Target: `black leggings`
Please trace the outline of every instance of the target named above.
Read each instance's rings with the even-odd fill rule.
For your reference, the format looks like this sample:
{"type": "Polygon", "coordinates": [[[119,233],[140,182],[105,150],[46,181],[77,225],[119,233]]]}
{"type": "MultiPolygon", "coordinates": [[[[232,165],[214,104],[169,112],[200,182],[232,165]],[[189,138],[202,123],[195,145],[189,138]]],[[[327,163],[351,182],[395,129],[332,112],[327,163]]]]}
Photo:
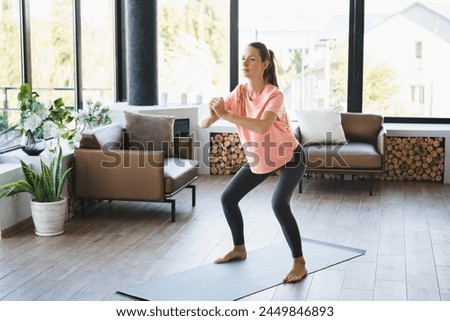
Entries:
{"type": "MultiPolygon", "coordinates": [[[[299,183],[304,174],[306,168],[305,163],[305,154],[300,144],[294,151],[293,159],[280,168],[280,176],[272,197],[272,208],[281,226],[284,235],[290,247],[293,258],[303,256],[301,240],[299,229],[290,207],[290,200],[294,190],[299,183]]],[[[222,206],[229,226],[231,230],[234,245],[244,245],[244,228],[242,215],[238,204],[243,197],[269,177],[274,172],[263,174],[256,174],[250,171],[249,164],[246,164],[239,170],[227,185],[221,197],[222,206]]]]}

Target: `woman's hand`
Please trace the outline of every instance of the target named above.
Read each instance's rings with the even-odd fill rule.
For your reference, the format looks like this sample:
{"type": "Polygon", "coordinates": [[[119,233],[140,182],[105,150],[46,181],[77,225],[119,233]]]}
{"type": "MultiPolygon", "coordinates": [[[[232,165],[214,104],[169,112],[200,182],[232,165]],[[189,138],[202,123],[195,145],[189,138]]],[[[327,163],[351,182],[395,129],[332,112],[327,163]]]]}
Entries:
{"type": "Polygon", "coordinates": [[[223,117],[227,116],[228,112],[225,110],[224,101],[222,97],[218,97],[220,98],[213,98],[210,102],[210,109],[216,113],[220,118],[225,118],[223,117]]]}
{"type": "Polygon", "coordinates": [[[211,109],[212,103],[212,99],[209,105],[209,112],[207,116],[200,121],[200,128],[208,128],[220,118],[212,108],[211,109]]]}

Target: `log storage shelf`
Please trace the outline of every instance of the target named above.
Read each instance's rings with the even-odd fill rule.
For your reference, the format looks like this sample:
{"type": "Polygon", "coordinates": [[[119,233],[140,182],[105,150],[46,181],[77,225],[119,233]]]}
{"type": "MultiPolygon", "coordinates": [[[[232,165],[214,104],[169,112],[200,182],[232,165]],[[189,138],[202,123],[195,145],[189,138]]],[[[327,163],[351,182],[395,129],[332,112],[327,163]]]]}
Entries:
{"type": "MultiPolygon", "coordinates": [[[[426,181],[441,182],[443,181],[445,162],[445,138],[441,137],[387,137],[386,147],[385,168],[385,173],[376,178],[381,180],[392,181],[426,181]]],[[[210,174],[222,175],[234,174],[242,165],[246,163],[246,159],[238,134],[234,133],[210,133],[210,148],[209,152],[210,170],[210,174]]]]}
{"type": "Polygon", "coordinates": [[[443,181],[445,152],[445,140],[441,137],[388,137],[386,147],[386,158],[384,180],[399,180],[434,181],[439,182],[443,181]]]}
{"type": "Polygon", "coordinates": [[[238,134],[234,133],[210,133],[210,152],[209,156],[210,166],[210,174],[224,175],[233,174],[243,165],[247,162],[238,134]]]}

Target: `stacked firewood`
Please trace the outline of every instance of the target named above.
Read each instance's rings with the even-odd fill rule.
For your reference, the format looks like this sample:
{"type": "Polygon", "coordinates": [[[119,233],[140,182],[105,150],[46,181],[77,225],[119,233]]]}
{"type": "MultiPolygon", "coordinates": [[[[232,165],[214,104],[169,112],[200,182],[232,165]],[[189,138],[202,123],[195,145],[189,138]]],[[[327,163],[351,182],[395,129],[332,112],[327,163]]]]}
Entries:
{"type": "Polygon", "coordinates": [[[210,135],[210,155],[209,159],[210,163],[210,173],[221,175],[233,174],[243,165],[247,162],[239,136],[235,133],[216,133],[210,135]]]}
{"type": "Polygon", "coordinates": [[[388,137],[386,148],[387,152],[386,159],[384,180],[400,180],[434,181],[439,182],[443,180],[445,151],[444,150],[444,139],[441,137],[411,137],[407,138],[403,137],[388,137]]]}
{"type": "MultiPolygon", "coordinates": [[[[73,217],[76,213],[79,207],[79,200],[77,200],[75,196],[74,177],[74,172],[73,170],[69,172],[67,182],[67,188],[68,208],[68,217],[69,219],[73,217]]],[[[73,162],[70,162],[68,165],[69,168],[74,166],[73,162]]]]}
{"type": "MultiPolygon", "coordinates": [[[[443,181],[445,151],[444,148],[445,142],[442,137],[388,137],[386,144],[385,171],[383,175],[376,176],[376,179],[391,181],[415,180],[418,181],[434,181],[439,182],[443,181]]],[[[219,175],[234,174],[246,161],[245,155],[239,138],[236,133],[213,133],[210,137],[210,173],[219,175]]],[[[343,175],[329,174],[314,174],[313,172],[312,177],[336,178],[340,179],[343,175]]],[[[352,179],[358,179],[365,178],[364,175],[354,175],[352,179]]]]}

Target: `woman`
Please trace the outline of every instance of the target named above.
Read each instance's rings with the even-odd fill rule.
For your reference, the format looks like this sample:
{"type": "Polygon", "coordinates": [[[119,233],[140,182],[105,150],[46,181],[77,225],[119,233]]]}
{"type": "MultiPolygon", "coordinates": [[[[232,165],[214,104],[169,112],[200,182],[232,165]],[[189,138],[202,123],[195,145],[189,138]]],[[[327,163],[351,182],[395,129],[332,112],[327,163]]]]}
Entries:
{"type": "Polygon", "coordinates": [[[282,93],[278,88],[274,55],[263,43],[255,42],[247,46],[242,57],[242,74],[248,80],[247,84],[240,84],[232,91],[226,99],[220,98],[213,98],[209,104],[210,110],[208,116],[202,120],[200,127],[207,128],[220,118],[235,124],[236,128],[244,147],[248,162],[232,178],[223,192],[221,199],[223,209],[232,234],[234,246],[230,252],[214,262],[223,263],[238,259],[245,259],[247,255],[244,239],[243,219],[238,203],[244,196],[261,183],[275,171],[280,169],[280,176],[272,198],[272,208],[281,226],[292,253],[293,265],[283,281],[288,282],[297,282],[304,278],[307,273],[303,256],[300,233],[295,219],[290,208],[290,198],[295,188],[303,176],[305,169],[303,149],[295,137],[291,130],[284,106],[284,98],[282,93]]]}

